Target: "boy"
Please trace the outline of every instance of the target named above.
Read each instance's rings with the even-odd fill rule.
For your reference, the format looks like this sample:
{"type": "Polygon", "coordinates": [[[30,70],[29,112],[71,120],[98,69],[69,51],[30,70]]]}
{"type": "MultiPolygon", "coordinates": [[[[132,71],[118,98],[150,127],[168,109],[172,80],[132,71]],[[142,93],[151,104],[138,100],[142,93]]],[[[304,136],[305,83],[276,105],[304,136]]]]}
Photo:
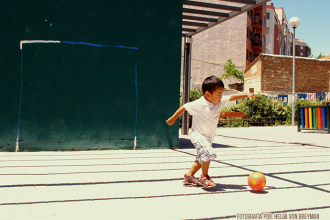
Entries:
{"type": "Polygon", "coordinates": [[[166,122],[169,125],[173,125],[178,117],[186,110],[193,116],[192,125],[191,130],[189,134],[192,142],[197,150],[196,160],[190,169],[189,172],[184,175],[184,181],[186,184],[197,185],[202,185],[207,188],[214,187],[217,185],[209,178],[208,172],[211,160],[213,160],[217,157],[212,145],[216,130],[221,110],[224,107],[231,101],[232,101],[247,97],[251,100],[253,97],[257,97],[253,94],[237,94],[225,97],[221,97],[225,89],[222,81],[217,76],[210,76],[205,79],[202,85],[202,89],[204,96],[192,102],[187,103],[180,107],[166,122]],[[194,177],[195,173],[202,167],[202,173],[199,179],[194,177]]]}

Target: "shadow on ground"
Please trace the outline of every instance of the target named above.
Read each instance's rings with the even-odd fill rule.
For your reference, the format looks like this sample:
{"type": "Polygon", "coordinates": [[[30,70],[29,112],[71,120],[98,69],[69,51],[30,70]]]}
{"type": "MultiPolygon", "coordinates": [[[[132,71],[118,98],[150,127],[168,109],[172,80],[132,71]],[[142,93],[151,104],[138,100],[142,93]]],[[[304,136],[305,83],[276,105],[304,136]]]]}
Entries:
{"type": "MultiPolygon", "coordinates": [[[[183,138],[179,138],[179,149],[195,149],[195,148],[190,139],[183,138]]],[[[226,145],[216,144],[218,143],[213,143],[212,146],[214,148],[232,148],[233,146],[226,145]]]]}
{"type": "Polygon", "coordinates": [[[258,194],[267,194],[270,192],[263,190],[256,191],[254,190],[250,190],[251,193],[258,194]]]}
{"type": "Polygon", "coordinates": [[[247,189],[247,187],[240,185],[224,184],[222,184],[216,183],[216,186],[211,188],[202,188],[204,191],[215,192],[230,190],[243,190],[247,189]]]}

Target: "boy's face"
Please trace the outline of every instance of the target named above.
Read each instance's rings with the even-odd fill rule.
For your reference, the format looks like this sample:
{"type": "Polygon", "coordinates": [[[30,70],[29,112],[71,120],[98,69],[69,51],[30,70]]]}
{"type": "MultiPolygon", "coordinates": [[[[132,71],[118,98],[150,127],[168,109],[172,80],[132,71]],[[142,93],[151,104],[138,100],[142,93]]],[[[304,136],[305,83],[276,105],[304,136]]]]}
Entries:
{"type": "Polygon", "coordinates": [[[220,102],[225,89],[223,87],[219,87],[211,94],[210,92],[206,91],[205,94],[205,98],[210,102],[214,104],[216,104],[220,102]]]}

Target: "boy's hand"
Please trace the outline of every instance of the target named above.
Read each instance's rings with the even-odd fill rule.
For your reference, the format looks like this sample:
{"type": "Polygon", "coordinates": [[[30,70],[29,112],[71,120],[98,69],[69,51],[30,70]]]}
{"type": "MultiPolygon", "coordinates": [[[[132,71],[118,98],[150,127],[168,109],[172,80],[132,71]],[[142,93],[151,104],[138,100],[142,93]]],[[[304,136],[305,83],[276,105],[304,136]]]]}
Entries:
{"type": "Polygon", "coordinates": [[[172,116],[171,118],[170,118],[165,122],[169,125],[173,125],[175,122],[175,118],[174,120],[172,116]]]}
{"type": "Polygon", "coordinates": [[[250,100],[252,100],[252,98],[255,98],[257,101],[257,96],[254,94],[249,94],[247,95],[250,100]]]}
{"type": "Polygon", "coordinates": [[[178,117],[182,114],[185,110],[184,106],[181,106],[166,122],[168,125],[173,125],[178,117]]]}

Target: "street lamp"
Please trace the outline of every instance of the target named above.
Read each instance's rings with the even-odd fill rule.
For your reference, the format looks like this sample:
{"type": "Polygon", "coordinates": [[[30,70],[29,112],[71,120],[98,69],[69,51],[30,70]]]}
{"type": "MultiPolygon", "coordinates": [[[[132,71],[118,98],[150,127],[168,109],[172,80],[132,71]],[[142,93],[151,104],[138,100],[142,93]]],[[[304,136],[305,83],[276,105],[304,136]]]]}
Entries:
{"type": "Polygon", "coordinates": [[[300,24],[300,19],[297,17],[292,17],[289,22],[289,24],[293,29],[293,70],[292,87],[292,126],[296,125],[295,124],[295,30],[300,24]]]}

